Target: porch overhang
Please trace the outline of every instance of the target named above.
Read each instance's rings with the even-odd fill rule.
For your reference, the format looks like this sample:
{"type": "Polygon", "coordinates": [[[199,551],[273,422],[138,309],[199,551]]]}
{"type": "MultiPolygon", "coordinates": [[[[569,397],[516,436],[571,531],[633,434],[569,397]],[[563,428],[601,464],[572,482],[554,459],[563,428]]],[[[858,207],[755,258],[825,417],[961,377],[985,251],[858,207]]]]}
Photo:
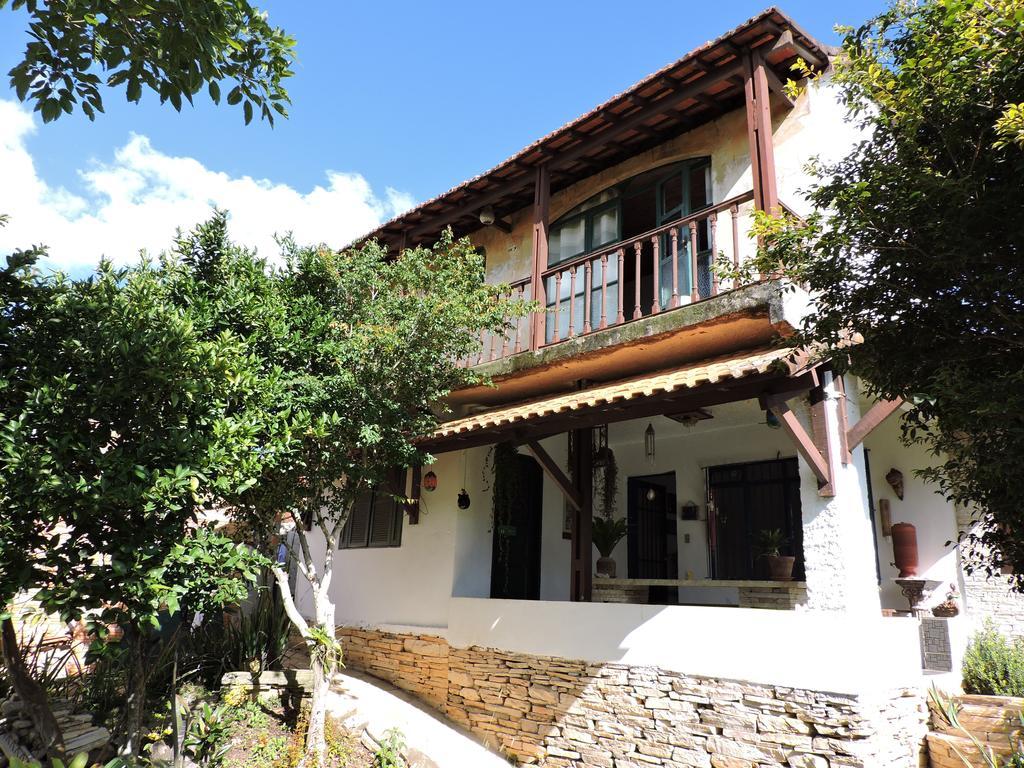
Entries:
{"type": "Polygon", "coordinates": [[[675,414],[725,403],[757,398],[788,399],[807,392],[818,385],[818,363],[812,362],[807,354],[791,348],[759,348],[686,365],[657,373],[587,388],[486,411],[444,423],[422,445],[434,454],[508,441],[521,444],[571,430],[657,415],[675,414]]]}

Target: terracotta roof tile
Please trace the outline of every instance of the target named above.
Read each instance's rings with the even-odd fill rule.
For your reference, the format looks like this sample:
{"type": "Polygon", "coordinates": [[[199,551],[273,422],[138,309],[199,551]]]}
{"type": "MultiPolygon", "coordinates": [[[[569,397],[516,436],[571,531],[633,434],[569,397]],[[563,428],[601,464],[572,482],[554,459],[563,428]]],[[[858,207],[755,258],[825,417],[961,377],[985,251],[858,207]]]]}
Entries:
{"type": "Polygon", "coordinates": [[[735,380],[768,372],[780,364],[792,370],[797,366],[798,355],[790,348],[766,348],[692,364],[669,371],[562,394],[492,410],[444,423],[434,433],[434,439],[446,438],[518,423],[538,420],[549,416],[597,406],[627,401],[728,380],[735,380]]]}

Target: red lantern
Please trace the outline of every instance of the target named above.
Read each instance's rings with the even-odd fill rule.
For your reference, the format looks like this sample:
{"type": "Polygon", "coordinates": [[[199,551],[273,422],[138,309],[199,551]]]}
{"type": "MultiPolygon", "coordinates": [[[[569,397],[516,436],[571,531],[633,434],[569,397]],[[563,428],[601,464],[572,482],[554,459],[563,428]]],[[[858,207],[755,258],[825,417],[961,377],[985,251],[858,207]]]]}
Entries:
{"type": "Polygon", "coordinates": [[[438,480],[436,474],[431,471],[425,474],[422,481],[422,487],[427,491],[433,491],[437,488],[438,480]]]}

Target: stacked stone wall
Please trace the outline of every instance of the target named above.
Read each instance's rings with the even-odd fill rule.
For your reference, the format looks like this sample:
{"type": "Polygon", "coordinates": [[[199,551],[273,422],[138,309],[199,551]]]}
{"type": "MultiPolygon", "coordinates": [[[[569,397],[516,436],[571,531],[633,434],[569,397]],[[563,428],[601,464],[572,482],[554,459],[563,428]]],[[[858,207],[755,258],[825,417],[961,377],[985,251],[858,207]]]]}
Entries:
{"type": "Polygon", "coordinates": [[[444,639],[433,635],[396,633],[352,628],[338,628],[337,636],[343,647],[343,661],[346,666],[367,672],[414,695],[441,712],[445,711],[448,696],[449,646],[444,639]]]}
{"type": "MultiPolygon", "coordinates": [[[[973,573],[968,573],[964,566],[962,572],[964,587],[964,604],[968,614],[981,620],[990,619],[998,630],[1006,636],[1024,638],[1024,596],[1012,589],[1008,577],[993,576],[989,578],[983,569],[975,569],[973,573]]],[[[957,523],[959,531],[968,533],[975,530],[977,524],[970,511],[957,506],[957,523]]]]}
{"type": "Polygon", "coordinates": [[[346,665],[365,670],[417,695],[517,763],[566,768],[913,768],[926,764],[923,749],[928,720],[924,697],[918,690],[894,690],[875,698],[691,676],[652,668],[586,662],[519,654],[477,647],[450,649],[442,638],[347,629],[340,633],[346,652],[346,665]],[[443,669],[445,696],[439,695],[443,669]]]}

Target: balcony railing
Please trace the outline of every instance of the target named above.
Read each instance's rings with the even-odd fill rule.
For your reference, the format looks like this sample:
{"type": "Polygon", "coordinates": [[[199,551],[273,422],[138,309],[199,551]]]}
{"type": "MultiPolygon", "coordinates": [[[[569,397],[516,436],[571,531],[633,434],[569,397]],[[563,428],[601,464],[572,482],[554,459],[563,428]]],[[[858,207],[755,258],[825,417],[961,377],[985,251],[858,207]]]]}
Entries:
{"type": "Polygon", "coordinates": [[[722,255],[738,268],[754,252],[755,246],[746,236],[753,210],[753,192],[747,192],[683,217],[642,234],[552,266],[541,273],[542,296],[534,298],[529,277],[510,284],[510,297],[522,299],[539,299],[542,305],[532,317],[513,319],[506,334],[482,333],[480,354],[463,362],[470,366],[501,359],[530,349],[534,332],[543,347],[708,299],[741,286],[730,280],[721,280],[712,265],[722,255]]]}

